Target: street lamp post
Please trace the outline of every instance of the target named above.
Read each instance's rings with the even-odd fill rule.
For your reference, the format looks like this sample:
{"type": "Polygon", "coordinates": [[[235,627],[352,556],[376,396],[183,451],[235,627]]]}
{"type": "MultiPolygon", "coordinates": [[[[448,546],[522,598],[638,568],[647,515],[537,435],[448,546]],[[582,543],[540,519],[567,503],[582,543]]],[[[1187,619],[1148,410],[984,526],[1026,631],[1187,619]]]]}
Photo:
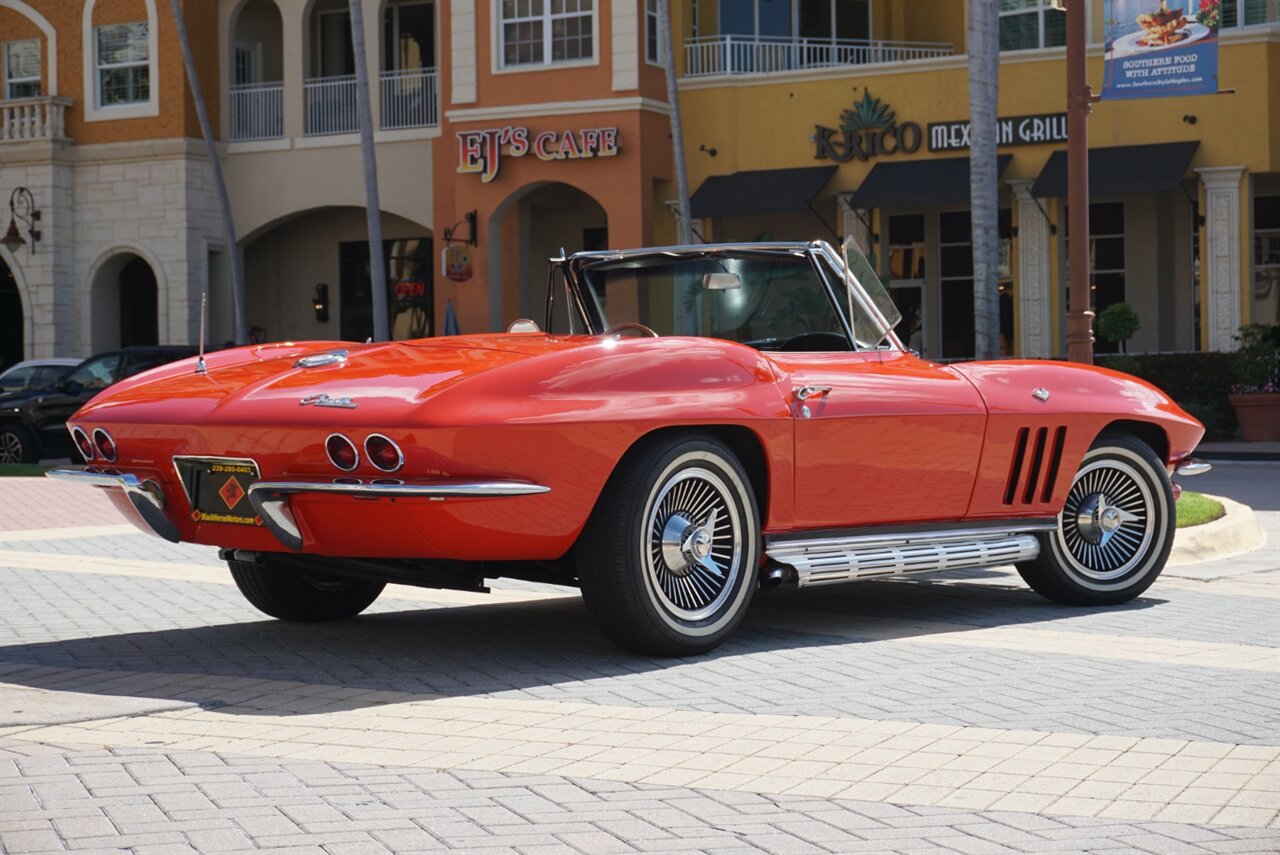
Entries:
{"type": "Polygon", "coordinates": [[[1070,361],[1090,364],[1093,360],[1093,313],[1090,299],[1089,228],[1088,117],[1095,98],[1087,81],[1085,0],[1066,0],[1068,163],[1069,295],[1070,310],[1067,316],[1067,354],[1070,361]]]}

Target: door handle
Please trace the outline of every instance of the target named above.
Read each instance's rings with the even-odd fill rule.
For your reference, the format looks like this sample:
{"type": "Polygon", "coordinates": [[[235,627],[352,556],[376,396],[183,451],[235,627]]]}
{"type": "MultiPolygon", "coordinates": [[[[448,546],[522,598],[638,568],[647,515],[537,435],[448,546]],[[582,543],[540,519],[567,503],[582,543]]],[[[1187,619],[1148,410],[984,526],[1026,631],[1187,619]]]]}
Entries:
{"type": "Polygon", "coordinates": [[[793,394],[796,400],[802,402],[809,400],[811,398],[826,397],[832,390],[832,386],[803,386],[794,389],[793,394]]]}

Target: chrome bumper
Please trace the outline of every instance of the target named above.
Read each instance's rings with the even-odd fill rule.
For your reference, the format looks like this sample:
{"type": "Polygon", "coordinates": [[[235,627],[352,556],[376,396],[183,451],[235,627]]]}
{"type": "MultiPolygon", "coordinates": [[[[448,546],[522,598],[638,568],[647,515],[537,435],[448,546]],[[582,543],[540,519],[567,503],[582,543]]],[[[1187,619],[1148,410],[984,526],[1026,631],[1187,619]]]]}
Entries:
{"type": "Polygon", "coordinates": [[[289,508],[287,496],[302,494],[320,494],[339,495],[357,498],[424,498],[438,500],[453,498],[487,498],[529,495],[549,492],[550,488],[526,482],[506,481],[450,481],[395,484],[311,482],[264,482],[252,484],[248,491],[248,498],[265,525],[283,545],[295,551],[303,549],[303,538],[289,508]]]}
{"type": "Polygon", "coordinates": [[[97,487],[122,489],[134,508],[155,534],[168,541],[176,543],[180,541],[178,529],[165,513],[163,491],[155,481],[141,479],[131,474],[93,471],[83,467],[50,470],[45,473],[47,477],[59,481],[97,487]]]}
{"type": "Polygon", "coordinates": [[[1177,464],[1174,472],[1175,476],[1189,477],[1206,473],[1210,471],[1212,467],[1210,463],[1206,461],[1194,458],[1185,458],[1177,464]]]}

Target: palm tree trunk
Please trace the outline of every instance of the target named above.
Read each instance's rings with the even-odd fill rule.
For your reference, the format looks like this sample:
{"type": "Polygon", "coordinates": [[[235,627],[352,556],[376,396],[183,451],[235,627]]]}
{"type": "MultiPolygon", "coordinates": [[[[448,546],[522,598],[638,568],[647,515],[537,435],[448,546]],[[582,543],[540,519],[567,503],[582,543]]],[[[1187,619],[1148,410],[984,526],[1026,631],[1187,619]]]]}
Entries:
{"type": "Polygon", "coordinates": [[[224,236],[231,262],[233,321],[233,340],[238,346],[247,342],[244,309],[243,260],[237,241],[227,188],[223,174],[220,160],[196,70],[191,50],[180,0],[171,0],[171,7],[180,44],[187,79],[204,140],[220,205],[224,236]]]}
{"type": "Polygon", "coordinates": [[[998,20],[996,0],[970,0],[967,33],[970,109],[970,178],[974,300],[975,356],[980,359],[996,358],[1000,355],[998,192],[997,141],[998,55],[998,20]]]}
{"type": "Polygon", "coordinates": [[[366,211],[369,246],[372,301],[373,338],[376,342],[389,340],[387,269],[383,249],[381,214],[373,133],[370,93],[366,55],[362,0],[348,0],[357,86],[357,107],[359,120],[363,173],[366,192],[366,211]]]}
{"type": "Polygon", "coordinates": [[[688,245],[693,244],[693,237],[687,173],[683,143],[682,126],[677,87],[669,0],[657,0],[659,61],[664,68],[669,109],[677,189],[678,217],[677,244],[688,245]]]}

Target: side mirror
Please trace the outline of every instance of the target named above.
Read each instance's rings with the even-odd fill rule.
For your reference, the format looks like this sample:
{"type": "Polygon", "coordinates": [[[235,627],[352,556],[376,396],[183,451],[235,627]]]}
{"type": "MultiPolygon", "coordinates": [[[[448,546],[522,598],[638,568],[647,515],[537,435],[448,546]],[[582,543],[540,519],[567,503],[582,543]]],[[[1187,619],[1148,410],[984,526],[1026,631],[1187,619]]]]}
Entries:
{"type": "Polygon", "coordinates": [[[62,384],[62,389],[67,395],[76,396],[80,394],[84,391],[84,387],[79,381],[72,379],[67,379],[62,384]]]}
{"type": "Polygon", "coordinates": [[[741,287],[740,277],[736,273],[719,272],[705,274],[703,278],[703,286],[704,290],[733,290],[741,287]]]}

